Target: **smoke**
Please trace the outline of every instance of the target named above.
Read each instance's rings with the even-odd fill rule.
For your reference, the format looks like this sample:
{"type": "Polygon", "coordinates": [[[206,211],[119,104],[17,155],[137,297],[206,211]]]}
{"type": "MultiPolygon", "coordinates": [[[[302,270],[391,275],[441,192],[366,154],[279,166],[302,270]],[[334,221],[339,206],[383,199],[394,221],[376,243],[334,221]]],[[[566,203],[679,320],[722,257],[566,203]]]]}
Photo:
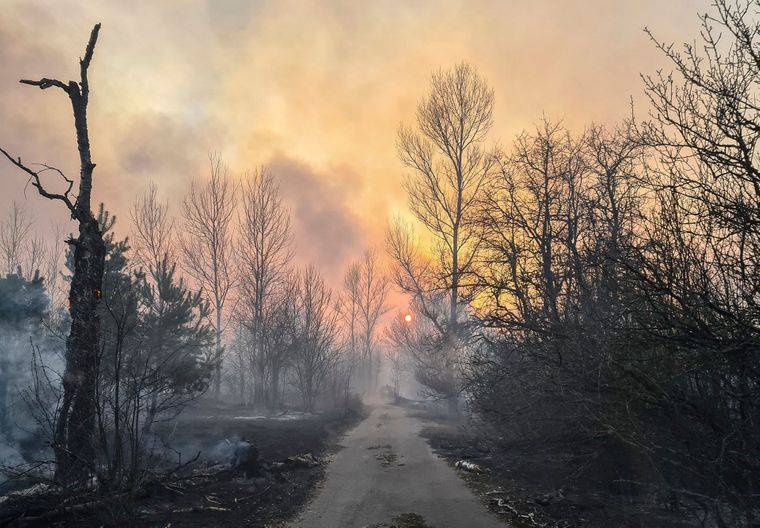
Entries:
{"type": "Polygon", "coordinates": [[[59,342],[53,337],[47,311],[49,300],[40,281],[29,281],[16,275],[9,275],[0,279],[0,466],[11,466],[29,462],[46,450],[44,438],[48,432],[40,425],[46,421],[39,419],[51,415],[56,401],[47,383],[47,376],[42,372],[61,372],[61,355],[56,353],[59,342]],[[43,374],[39,378],[34,374],[43,374]]]}
{"type": "MultiPolygon", "coordinates": [[[[34,354],[39,354],[47,364],[45,368],[60,362],[60,357],[49,349],[34,344],[32,335],[26,331],[2,325],[0,329],[0,353],[3,357],[0,361],[0,421],[0,468],[15,466],[43,458],[47,450],[50,431],[43,428],[37,418],[52,414],[56,401],[51,395],[48,387],[39,387],[38,399],[34,397],[35,391],[34,369],[44,368],[33,361],[34,354]]],[[[0,484],[6,479],[0,471],[0,484]]],[[[60,368],[54,367],[57,372],[60,368]]]]}
{"type": "MultiPolygon", "coordinates": [[[[24,463],[25,461],[16,444],[5,437],[5,431],[0,436],[0,467],[5,466],[15,466],[24,463]]],[[[4,476],[0,472],[0,485],[4,480],[4,476]]]]}
{"type": "Polygon", "coordinates": [[[335,279],[343,274],[345,263],[358,255],[362,248],[362,237],[360,221],[349,208],[348,201],[351,197],[347,187],[357,182],[344,182],[329,179],[324,175],[319,174],[306,164],[280,156],[272,159],[268,165],[273,174],[279,179],[283,196],[291,208],[297,252],[304,262],[317,264],[330,283],[335,283],[335,279]]]}
{"type": "Polygon", "coordinates": [[[211,461],[222,463],[232,463],[235,457],[236,451],[242,440],[239,436],[235,435],[218,442],[205,452],[205,458],[211,461]]]}

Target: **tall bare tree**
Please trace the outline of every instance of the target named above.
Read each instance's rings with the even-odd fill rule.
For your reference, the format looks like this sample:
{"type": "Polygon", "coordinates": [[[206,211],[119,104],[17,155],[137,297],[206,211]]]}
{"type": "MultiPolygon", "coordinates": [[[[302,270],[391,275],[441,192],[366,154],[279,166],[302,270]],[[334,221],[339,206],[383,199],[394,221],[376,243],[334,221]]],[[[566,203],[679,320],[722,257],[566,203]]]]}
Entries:
{"type": "Polygon", "coordinates": [[[360,266],[358,262],[351,262],[348,267],[343,278],[342,289],[338,301],[338,311],[342,320],[345,333],[344,337],[347,349],[346,362],[347,374],[349,378],[349,384],[359,361],[360,311],[359,301],[360,293],[360,266]]]}
{"type": "Polygon", "coordinates": [[[264,338],[265,353],[267,361],[268,387],[267,404],[274,409],[279,408],[282,403],[282,396],[281,381],[292,362],[298,345],[297,335],[298,305],[298,281],[294,271],[290,271],[266,313],[266,318],[264,338]]]}
{"type": "Polygon", "coordinates": [[[35,221],[33,216],[23,207],[14,201],[4,220],[0,220],[0,260],[3,274],[19,274],[28,279],[32,278],[38,274],[43,277],[48,285],[54,285],[56,281],[62,252],[62,243],[63,237],[60,226],[53,224],[54,242],[49,246],[46,241],[34,227],[35,221]]]}
{"type": "MultiPolygon", "coordinates": [[[[389,253],[396,262],[395,281],[401,290],[411,295],[414,303],[431,322],[432,326],[443,339],[439,340],[442,355],[452,355],[466,333],[459,320],[459,315],[475,294],[473,275],[478,249],[477,227],[475,222],[478,196],[495,168],[495,155],[482,146],[493,123],[493,92],[472,66],[461,63],[451,70],[433,74],[430,93],[417,107],[417,132],[403,126],[398,133],[397,147],[401,161],[412,171],[405,183],[411,211],[432,240],[433,255],[430,259],[421,253],[408,229],[401,222],[391,227],[388,238],[389,253]],[[442,309],[441,296],[447,297],[446,309],[442,309]]],[[[456,394],[446,394],[451,399],[456,394]]]]}
{"type": "Polygon", "coordinates": [[[378,330],[381,319],[388,311],[387,299],[390,288],[390,282],[388,277],[381,269],[376,252],[372,250],[367,250],[359,264],[358,302],[361,337],[362,353],[367,381],[372,385],[376,377],[376,363],[379,359],[375,355],[378,343],[378,330]]]}
{"type": "Polygon", "coordinates": [[[92,30],[84,55],[79,62],[79,81],[63,82],[57,79],[23,80],[19,82],[42,89],[55,88],[62,90],[68,97],[72,106],[80,165],[80,176],[77,196],[73,198],[72,193],[75,182],[58,169],[45,164],[28,164],[0,149],[6,158],[29,176],[31,185],[45,198],[63,203],[78,224],[79,236],[66,241],[74,247],[73,261],[74,267],[69,296],[71,327],[67,341],[66,364],[63,380],[64,392],[57,418],[53,446],[57,461],[56,477],[61,482],[83,484],[89,476],[93,457],[93,438],[100,324],[97,308],[101,297],[105,250],[102,234],[97,221],[91,210],[91,195],[95,165],[92,161],[87,116],[89,97],[88,73],[101,26],[97,23],[92,30]],[[65,188],[62,192],[51,191],[41,179],[48,174],[55,174],[63,180],[65,188]]]}
{"type": "MultiPolygon", "coordinates": [[[[286,351],[277,347],[268,346],[267,339],[268,328],[267,317],[276,318],[282,297],[286,291],[285,285],[289,263],[293,255],[289,210],[283,204],[278,184],[273,175],[265,168],[260,168],[247,178],[244,184],[242,199],[242,210],[239,221],[239,243],[242,268],[240,287],[240,309],[244,311],[243,320],[253,336],[253,356],[258,382],[255,386],[254,400],[258,403],[263,403],[265,398],[265,386],[268,368],[276,367],[276,375],[269,378],[270,397],[279,393],[279,377],[280,355],[286,351]]],[[[275,374],[271,368],[269,374],[275,374]]]]}
{"type": "Polygon", "coordinates": [[[315,267],[309,266],[301,274],[298,291],[298,313],[296,331],[296,344],[293,362],[293,372],[296,387],[302,399],[304,407],[307,411],[313,411],[318,397],[333,370],[338,364],[340,357],[340,348],[338,344],[338,314],[333,305],[332,294],[315,267]]]}
{"type": "Polygon", "coordinates": [[[184,269],[204,292],[213,309],[215,317],[215,361],[217,365],[214,378],[214,393],[217,397],[220,391],[223,348],[222,341],[224,309],[235,282],[235,277],[232,261],[232,254],[234,249],[232,227],[236,202],[235,184],[229,175],[228,168],[219,156],[213,154],[210,158],[210,178],[206,181],[193,180],[188,194],[183,201],[183,234],[178,241],[182,253],[184,269]]]}
{"type": "MultiPolygon", "coordinates": [[[[493,92],[472,66],[461,64],[449,71],[441,71],[433,75],[430,94],[417,107],[417,132],[405,127],[400,128],[397,144],[400,159],[412,172],[405,183],[412,213],[434,238],[440,267],[435,274],[435,288],[448,293],[449,301],[448,323],[456,332],[457,316],[460,303],[468,301],[471,297],[467,282],[477,251],[474,220],[477,196],[495,166],[495,157],[482,146],[493,123],[493,92]]],[[[403,283],[402,288],[416,295],[420,293],[411,281],[403,283]]]]}
{"type": "Polygon", "coordinates": [[[346,362],[349,368],[349,373],[353,374],[354,366],[359,365],[363,381],[371,386],[376,376],[375,367],[378,359],[375,355],[378,343],[377,331],[382,317],[388,310],[387,299],[390,288],[390,280],[380,267],[377,254],[374,250],[367,250],[360,260],[349,264],[343,280],[343,287],[338,303],[338,309],[345,328],[347,352],[346,362]]]}
{"type": "Polygon", "coordinates": [[[562,323],[562,304],[574,287],[574,281],[583,281],[574,264],[578,251],[578,238],[588,226],[579,224],[577,208],[580,193],[575,184],[586,173],[582,153],[583,141],[575,141],[561,125],[544,120],[536,128],[535,134],[522,133],[516,140],[513,152],[503,164],[502,173],[482,196],[483,255],[482,277],[485,284],[499,284],[504,290],[490,290],[489,314],[498,314],[501,321],[513,319],[535,331],[556,332],[562,323]]]}

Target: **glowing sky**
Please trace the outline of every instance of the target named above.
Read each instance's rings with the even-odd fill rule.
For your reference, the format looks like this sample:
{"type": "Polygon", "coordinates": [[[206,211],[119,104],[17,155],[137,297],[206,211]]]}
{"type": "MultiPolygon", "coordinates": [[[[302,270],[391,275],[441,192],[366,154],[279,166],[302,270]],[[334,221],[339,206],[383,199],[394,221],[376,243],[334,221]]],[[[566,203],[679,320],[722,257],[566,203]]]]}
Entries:
{"type": "MultiPolygon", "coordinates": [[[[58,76],[69,80],[77,74],[77,62],[94,22],[104,23],[91,72],[91,133],[96,170],[95,195],[126,222],[128,205],[152,179],[176,214],[190,177],[205,175],[209,151],[221,152],[236,174],[266,163],[282,180],[283,191],[292,207],[301,259],[318,263],[329,274],[340,274],[343,263],[368,245],[380,243],[389,215],[406,207],[400,183],[404,173],[393,146],[399,122],[411,122],[416,102],[427,90],[430,72],[463,60],[473,63],[496,91],[494,141],[508,146],[513,136],[545,114],[578,129],[591,121],[612,123],[627,115],[630,98],[643,106],[639,76],[665,64],[641,29],[646,25],[665,40],[692,40],[698,28],[697,12],[706,9],[705,0],[467,1],[139,1],[120,2],[55,0],[33,1],[0,0],[0,143],[31,161],[43,161],[77,173],[69,103],[61,93],[45,93],[16,83],[22,77],[58,76]]],[[[49,218],[66,219],[58,207],[42,200],[29,187],[24,198],[24,179],[6,163],[0,161],[0,214],[14,199],[37,211],[41,229],[49,218]]]]}

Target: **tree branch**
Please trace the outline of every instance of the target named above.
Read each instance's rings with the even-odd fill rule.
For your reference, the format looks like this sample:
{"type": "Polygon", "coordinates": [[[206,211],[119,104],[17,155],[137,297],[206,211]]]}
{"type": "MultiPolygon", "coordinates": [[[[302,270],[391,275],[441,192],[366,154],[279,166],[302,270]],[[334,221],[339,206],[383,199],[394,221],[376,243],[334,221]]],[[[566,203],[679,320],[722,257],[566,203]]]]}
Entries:
{"type": "Polygon", "coordinates": [[[23,84],[40,87],[41,91],[51,87],[57,87],[61,89],[68,94],[70,94],[70,87],[66,84],[61,81],[56,79],[43,78],[37,81],[24,79],[18,81],[23,84]]]}
{"type": "Polygon", "coordinates": [[[74,181],[68,178],[58,169],[44,164],[38,164],[45,168],[41,171],[35,171],[23,163],[20,158],[13,158],[10,154],[0,146],[0,152],[14,165],[31,176],[31,183],[38,191],[40,195],[51,200],[58,200],[64,203],[73,215],[75,211],[74,205],[69,198],[69,194],[73,186],[74,181]],[[48,192],[43,186],[40,179],[40,173],[47,170],[51,170],[56,172],[67,182],[68,186],[66,190],[63,194],[48,192]]]}
{"type": "Polygon", "coordinates": [[[88,97],[89,89],[87,72],[93,56],[94,50],[98,37],[101,24],[97,23],[93,28],[91,32],[90,38],[86,47],[84,59],[80,59],[80,83],[82,96],[86,101],[88,97]]]}

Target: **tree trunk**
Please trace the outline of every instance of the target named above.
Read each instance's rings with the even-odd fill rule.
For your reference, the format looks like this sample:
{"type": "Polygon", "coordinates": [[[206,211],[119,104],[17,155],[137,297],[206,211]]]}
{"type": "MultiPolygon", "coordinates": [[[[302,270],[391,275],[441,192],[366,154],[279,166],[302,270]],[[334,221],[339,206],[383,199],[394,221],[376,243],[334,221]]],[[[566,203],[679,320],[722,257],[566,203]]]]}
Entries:
{"type": "Polygon", "coordinates": [[[243,365],[242,366],[243,361],[241,361],[241,365],[239,373],[239,382],[240,386],[239,387],[240,401],[241,405],[245,405],[245,369],[243,365]]]}
{"type": "Polygon", "coordinates": [[[7,392],[8,381],[10,373],[8,371],[7,362],[0,360],[0,431],[9,431],[10,427],[8,422],[7,401],[7,392]]]}
{"type": "MultiPolygon", "coordinates": [[[[67,341],[66,365],[63,380],[64,395],[56,426],[54,444],[57,464],[55,480],[68,484],[84,484],[88,477],[94,458],[93,432],[94,428],[96,387],[99,365],[100,321],[98,311],[104,269],[105,247],[100,229],[88,206],[89,221],[80,222],[80,235],[74,242],[74,269],[69,297],[71,328],[67,341]]],[[[90,163],[90,175],[93,167],[90,163]]]]}
{"type": "Polygon", "coordinates": [[[258,381],[256,384],[254,392],[254,404],[260,406],[266,404],[265,398],[266,396],[265,392],[266,384],[266,371],[264,363],[263,365],[263,360],[259,359],[256,363],[256,370],[258,381]]]}
{"type": "Polygon", "coordinates": [[[368,348],[365,353],[366,363],[366,370],[367,372],[366,376],[368,388],[371,389],[374,387],[373,378],[373,366],[372,351],[368,348]]]}
{"type": "Polygon", "coordinates": [[[216,308],[216,326],[215,331],[216,359],[216,365],[214,375],[214,396],[218,399],[220,395],[221,382],[222,358],[221,329],[221,304],[217,299],[216,308]]]}
{"type": "Polygon", "coordinates": [[[95,166],[91,159],[87,119],[87,108],[89,97],[88,68],[92,59],[100,27],[98,23],[93,29],[85,51],[84,58],[80,59],[80,82],[70,81],[66,83],[58,80],[44,78],[38,81],[22,80],[22,83],[45,89],[55,87],[64,91],[70,99],[74,116],[78,152],[80,160],[80,177],[78,194],[73,204],[69,195],[74,182],[61,174],[70,185],[64,194],[51,193],[44,189],[37,172],[23,165],[20,159],[15,160],[5,152],[6,157],[32,177],[32,183],[41,195],[49,199],[63,202],[79,225],[79,234],[76,239],[66,241],[74,247],[72,279],[69,296],[71,326],[67,342],[63,382],[64,393],[54,432],[53,447],[56,458],[56,480],[66,485],[84,485],[89,478],[95,462],[94,435],[96,403],[96,387],[99,369],[100,322],[98,308],[101,295],[105,256],[105,246],[99,224],[91,210],[92,177],[95,166]]]}
{"type": "Polygon", "coordinates": [[[272,409],[278,409],[280,404],[279,387],[280,367],[272,367],[271,378],[270,383],[271,401],[271,405],[272,409]]]}

